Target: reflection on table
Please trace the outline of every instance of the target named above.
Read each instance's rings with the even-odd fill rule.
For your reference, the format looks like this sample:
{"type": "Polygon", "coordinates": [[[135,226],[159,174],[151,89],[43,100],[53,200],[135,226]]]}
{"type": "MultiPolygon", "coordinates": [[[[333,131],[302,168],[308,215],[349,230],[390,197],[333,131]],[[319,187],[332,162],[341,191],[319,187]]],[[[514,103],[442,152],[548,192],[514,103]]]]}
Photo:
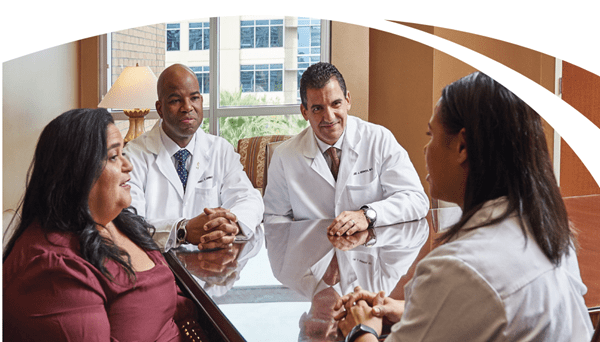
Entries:
{"type": "Polygon", "coordinates": [[[274,276],[284,285],[292,289],[312,302],[309,310],[303,313],[299,320],[300,330],[299,341],[318,340],[339,340],[343,338],[338,332],[337,325],[333,319],[334,313],[333,306],[339,297],[354,290],[356,285],[373,292],[384,291],[387,295],[393,290],[402,275],[406,273],[427,240],[429,230],[426,218],[422,220],[368,230],[351,236],[331,237],[326,234],[327,228],[333,220],[299,221],[295,222],[265,225],[265,234],[269,259],[274,276]]]}
{"type": "Polygon", "coordinates": [[[219,309],[247,341],[278,341],[337,340],[341,339],[333,319],[332,305],[339,296],[352,291],[358,285],[372,291],[385,291],[388,295],[413,263],[428,240],[430,228],[426,219],[384,227],[380,227],[349,236],[331,237],[326,234],[326,228],[333,220],[314,220],[265,225],[263,230],[259,228],[256,235],[248,242],[234,245],[231,249],[208,251],[199,251],[195,248],[180,248],[174,251],[178,260],[189,272],[197,284],[205,290],[219,309]],[[267,249],[261,249],[263,239],[267,249]]]}
{"type": "Polygon", "coordinates": [[[200,251],[197,246],[189,244],[183,245],[175,250],[175,254],[182,264],[190,273],[199,286],[203,288],[206,293],[214,297],[221,297],[231,289],[236,281],[240,279],[240,275],[241,271],[250,259],[258,254],[263,244],[264,234],[262,227],[258,226],[254,234],[248,239],[238,239],[228,248],[200,251]]]}

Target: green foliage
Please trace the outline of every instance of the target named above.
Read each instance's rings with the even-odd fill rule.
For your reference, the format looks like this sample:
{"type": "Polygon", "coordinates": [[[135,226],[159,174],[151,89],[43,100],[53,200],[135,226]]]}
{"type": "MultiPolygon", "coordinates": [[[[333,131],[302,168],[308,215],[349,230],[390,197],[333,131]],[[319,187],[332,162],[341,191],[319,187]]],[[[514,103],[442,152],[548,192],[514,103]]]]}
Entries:
{"type": "MultiPolygon", "coordinates": [[[[308,122],[304,120],[302,116],[298,114],[296,115],[251,116],[231,117],[223,117],[219,119],[220,135],[236,147],[239,139],[257,136],[270,135],[293,135],[298,133],[308,126],[308,122]]],[[[260,96],[249,94],[244,95],[241,90],[234,92],[222,91],[220,95],[220,104],[224,107],[230,106],[241,107],[275,105],[280,103],[278,98],[269,101],[266,96],[260,96]]],[[[205,119],[200,127],[207,133],[209,133],[209,120],[205,119]]]]}
{"type": "Polygon", "coordinates": [[[298,133],[308,126],[308,122],[300,115],[277,115],[273,116],[256,116],[234,117],[226,117],[220,118],[220,136],[229,141],[232,145],[237,147],[237,143],[239,139],[250,137],[268,135],[293,135],[298,133]]]}
{"type": "Polygon", "coordinates": [[[238,107],[248,106],[267,105],[276,105],[280,103],[279,99],[271,100],[268,104],[267,95],[262,96],[247,94],[244,97],[241,88],[234,92],[230,92],[225,90],[221,91],[220,96],[220,105],[223,107],[233,106],[238,107]]]}

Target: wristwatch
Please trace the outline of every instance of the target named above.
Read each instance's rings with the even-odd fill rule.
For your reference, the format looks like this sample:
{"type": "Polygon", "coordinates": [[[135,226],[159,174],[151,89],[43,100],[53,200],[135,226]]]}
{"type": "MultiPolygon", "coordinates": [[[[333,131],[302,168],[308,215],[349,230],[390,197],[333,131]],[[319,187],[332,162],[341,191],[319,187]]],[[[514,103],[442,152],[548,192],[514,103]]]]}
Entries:
{"type": "Polygon", "coordinates": [[[372,328],[366,325],[362,324],[359,324],[354,327],[346,337],[345,342],[351,342],[355,341],[358,337],[366,333],[370,333],[374,335],[379,340],[379,336],[377,332],[372,328]]]}
{"type": "Polygon", "coordinates": [[[189,220],[185,219],[183,219],[178,223],[176,233],[177,244],[182,244],[186,242],[187,232],[187,231],[186,227],[189,220]]]}
{"type": "Polygon", "coordinates": [[[365,216],[369,224],[368,228],[374,227],[373,226],[377,219],[377,215],[376,211],[371,208],[370,207],[365,205],[366,206],[361,207],[361,209],[364,213],[365,216]]]}

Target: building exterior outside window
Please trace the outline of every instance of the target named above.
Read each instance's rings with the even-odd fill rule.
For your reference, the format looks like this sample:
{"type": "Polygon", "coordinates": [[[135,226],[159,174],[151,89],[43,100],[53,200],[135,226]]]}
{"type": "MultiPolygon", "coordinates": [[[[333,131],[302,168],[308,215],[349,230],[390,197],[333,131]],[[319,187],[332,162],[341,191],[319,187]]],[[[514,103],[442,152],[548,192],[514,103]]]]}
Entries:
{"type": "Polygon", "coordinates": [[[240,48],[264,48],[283,47],[283,19],[278,19],[270,20],[266,19],[264,20],[242,20],[240,26],[240,48]]]}
{"type": "Polygon", "coordinates": [[[303,73],[309,66],[319,62],[320,61],[321,45],[321,21],[317,19],[313,19],[304,17],[300,17],[298,20],[298,35],[297,78],[298,90],[297,97],[300,101],[299,87],[301,78],[303,73]]]}
{"type": "Polygon", "coordinates": [[[167,46],[166,44],[167,51],[179,51],[180,49],[180,24],[178,23],[170,23],[172,24],[167,24],[167,46]]]}
{"type": "Polygon", "coordinates": [[[244,65],[240,66],[241,72],[240,77],[242,92],[268,92],[283,91],[283,64],[262,64],[260,65],[244,65]]]}
{"type": "Polygon", "coordinates": [[[208,94],[210,90],[209,89],[209,66],[191,66],[192,71],[195,73],[198,80],[199,85],[201,93],[204,94],[208,94]]]}
{"type": "Polygon", "coordinates": [[[209,48],[210,22],[189,22],[189,50],[208,50],[209,48]]]}

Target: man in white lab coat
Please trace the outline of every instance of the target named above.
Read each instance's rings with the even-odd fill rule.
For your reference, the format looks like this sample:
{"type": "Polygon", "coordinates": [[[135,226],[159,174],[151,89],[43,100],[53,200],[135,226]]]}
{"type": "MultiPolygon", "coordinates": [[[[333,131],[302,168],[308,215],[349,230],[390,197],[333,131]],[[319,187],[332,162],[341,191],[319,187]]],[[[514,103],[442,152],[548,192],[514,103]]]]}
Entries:
{"type": "Polygon", "coordinates": [[[268,181],[264,197],[265,207],[265,222],[279,222],[289,220],[297,220],[335,218],[327,232],[332,235],[352,234],[372,226],[380,226],[419,219],[425,216],[429,208],[429,201],[406,151],[400,146],[391,132],[385,128],[348,115],[351,105],[351,98],[341,73],[330,63],[319,63],[309,67],[302,75],[300,90],[302,115],[311,125],[293,138],[283,143],[275,150],[268,172],[268,181]]]}
{"type": "Polygon", "coordinates": [[[153,129],[127,144],[124,151],[133,165],[130,181],[133,207],[156,228],[155,241],[166,250],[185,242],[196,244],[201,249],[219,248],[230,244],[237,238],[249,237],[261,221],[264,208],[260,194],[252,185],[242,167],[238,155],[227,141],[199,130],[203,117],[203,101],[196,76],[187,66],[176,64],[164,70],[158,80],[158,98],[156,108],[161,120],[153,129]]]}

